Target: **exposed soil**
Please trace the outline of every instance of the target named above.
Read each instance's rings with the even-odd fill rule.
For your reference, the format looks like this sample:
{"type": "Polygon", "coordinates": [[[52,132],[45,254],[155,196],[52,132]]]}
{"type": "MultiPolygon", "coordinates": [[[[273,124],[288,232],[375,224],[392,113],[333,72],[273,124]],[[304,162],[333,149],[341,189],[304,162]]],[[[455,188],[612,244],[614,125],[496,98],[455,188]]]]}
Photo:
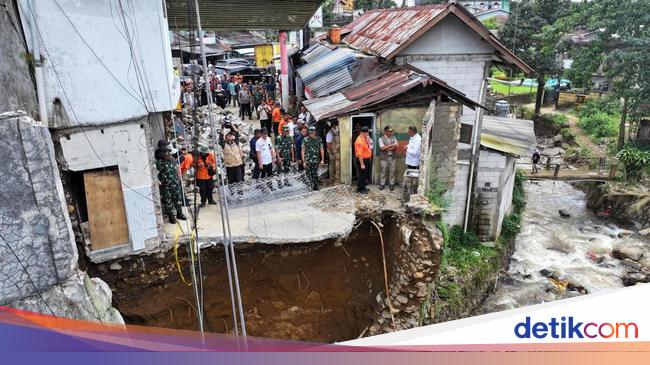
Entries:
{"type": "MultiPolygon", "coordinates": [[[[318,243],[290,245],[258,245],[238,246],[237,261],[248,333],[253,336],[326,342],[341,341],[356,338],[372,323],[377,294],[383,289],[383,268],[378,233],[368,225],[364,224],[337,248],[332,240],[318,243]]],[[[91,269],[113,288],[113,304],[122,314],[128,324],[197,330],[193,289],[181,281],[177,271],[173,252],[168,252],[163,258],[148,257],[119,262],[123,269],[114,271],[100,265],[91,269]]],[[[232,314],[226,267],[222,248],[210,248],[202,251],[202,267],[204,279],[204,299],[206,330],[221,333],[233,331],[232,314]]],[[[188,261],[185,248],[181,246],[179,254],[185,278],[190,281],[188,261]]]]}

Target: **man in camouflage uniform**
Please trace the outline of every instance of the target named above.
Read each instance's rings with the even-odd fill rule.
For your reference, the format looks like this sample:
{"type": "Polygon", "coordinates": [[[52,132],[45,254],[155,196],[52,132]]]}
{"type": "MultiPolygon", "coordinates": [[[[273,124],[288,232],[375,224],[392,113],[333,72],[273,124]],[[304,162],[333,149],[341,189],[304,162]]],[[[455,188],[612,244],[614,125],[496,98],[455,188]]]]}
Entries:
{"type": "Polygon", "coordinates": [[[289,134],[289,127],[285,125],[282,129],[282,134],[275,139],[275,150],[278,151],[278,171],[280,175],[280,179],[278,182],[278,188],[282,189],[282,180],[284,177],[284,185],[291,186],[291,184],[287,175],[291,170],[291,164],[297,159],[293,149],[293,138],[289,134]]]}
{"type": "Polygon", "coordinates": [[[160,182],[161,202],[163,213],[167,215],[170,223],[175,224],[178,219],[185,220],[186,218],[182,211],[183,201],[182,192],[179,180],[178,171],[176,166],[170,154],[168,149],[159,148],[156,152],[156,167],[158,171],[158,178],[160,182]]]}
{"type": "Polygon", "coordinates": [[[301,156],[306,172],[307,177],[313,190],[319,190],[318,183],[318,165],[324,163],[324,151],[322,139],[318,136],[316,127],[312,126],[308,128],[309,135],[302,141],[302,152],[301,156]]]}

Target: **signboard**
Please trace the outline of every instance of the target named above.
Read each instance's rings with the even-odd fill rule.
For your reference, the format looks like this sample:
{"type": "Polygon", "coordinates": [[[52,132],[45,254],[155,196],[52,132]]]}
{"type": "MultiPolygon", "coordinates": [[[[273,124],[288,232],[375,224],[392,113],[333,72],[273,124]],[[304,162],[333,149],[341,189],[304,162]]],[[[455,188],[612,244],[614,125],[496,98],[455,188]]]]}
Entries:
{"type": "Polygon", "coordinates": [[[309,27],[312,28],[322,28],[323,26],[323,12],[322,7],[321,5],[316,11],[312,17],[309,22],[309,27]]]}

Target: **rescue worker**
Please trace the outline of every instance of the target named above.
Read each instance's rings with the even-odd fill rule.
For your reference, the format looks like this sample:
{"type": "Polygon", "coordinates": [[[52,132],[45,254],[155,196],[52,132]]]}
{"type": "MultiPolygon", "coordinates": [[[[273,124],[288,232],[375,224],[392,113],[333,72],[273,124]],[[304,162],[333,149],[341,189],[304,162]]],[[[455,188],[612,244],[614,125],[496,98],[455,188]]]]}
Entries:
{"type": "Polygon", "coordinates": [[[532,167],[532,173],[534,174],[540,171],[538,165],[540,161],[541,157],[540,153],[539,153],[538,149],[535,149],[533,153],[531,158],[533,166],[532,167]]]}
{"type": "Polygon", "coordinates": [[[322,140],[318,135],[315,127],[313,126],[308,128],[309,135],[302,140],[302,147],[301,158],[306,171],[306,175],[313,190],[319,190],[318,183],[318,166],[324,164],[324,150],[322,140]]]}
{"type": "Polygon", "coordinates": [[[217,204],[213,198],[214,182],[213,178],[216,173],[216,162],[213,154],[208,147],[203,146],[199,148],[199,155],[196,162],[197,168],[195,174],[196,184],[199,189],[201,201],[200,207],[205,207],[206,202],[212,205],[217,204]]]}
{"type": "Polygon", "coordinates": [[[360,134],[355,141],[354,146],[355,156],[359,162],[359,174],[357,177],[357,191],[362,194],[367,194],[368,192],[366,186],[369,175],[369,171],[371,163],[372,151],[369,133],[369,129],[366,125],[361,128],[360,134]]]}
{"type": "Polygon", "coordinates": [[[170,154],[168,149],[158,149],[156,152],[156,167],[158,171],[158,178],[160,183],[161,202],[163,213],[169,217],[169,222],[173,224],[177,223],[177,219],[185,220],[186,218],[182,211],[183,201],[177,168],[170,154]]]}
{"type": "Polygon", "coordinates": [[[278,188],[283,188],[283,178],[284,180],[284,185],[291,186],[287,174],[290,173],[292,164],[295,160],[294,143],[293,138],[289,135],[290,127],[285,125],[282,129],[282,134],[276,138],[277,163],[280,176],[278,183],[278,188]]]}

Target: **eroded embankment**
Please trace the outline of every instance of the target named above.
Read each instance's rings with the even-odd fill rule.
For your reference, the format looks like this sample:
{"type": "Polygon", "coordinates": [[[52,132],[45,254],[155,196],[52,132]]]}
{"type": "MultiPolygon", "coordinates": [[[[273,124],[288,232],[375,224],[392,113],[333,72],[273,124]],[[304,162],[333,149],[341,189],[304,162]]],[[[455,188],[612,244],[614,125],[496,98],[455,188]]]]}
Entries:
{"type": "MultiPolygon", "coordinates": [[[[358,337],[373,321],[376,295],[384,288],[383,266],[377,231],[366,224],[362,225],[340,244],[331,241],[303,244],[269,245],[237,245],[237,263],[248,334],[254,336],[329,342],[340,341],[358,337]]],[[[120,270],[111,270],[108,265],[95,265],[96,274],[108,282],[113,291],[113,303],[129,324],[197,330],[193,289],[180,280],[173,251],[168,253],[120,261],[120,270]]],[[[205,330],[224,333],[233,331],[232,315],[227,273],[223,251],[219,246],[202,250],[202,267],[204,282],[205,330]]],[[[179,251],[182,270],[186,279],[190,278],[188,260],[182,247],[179,251]]]]}

